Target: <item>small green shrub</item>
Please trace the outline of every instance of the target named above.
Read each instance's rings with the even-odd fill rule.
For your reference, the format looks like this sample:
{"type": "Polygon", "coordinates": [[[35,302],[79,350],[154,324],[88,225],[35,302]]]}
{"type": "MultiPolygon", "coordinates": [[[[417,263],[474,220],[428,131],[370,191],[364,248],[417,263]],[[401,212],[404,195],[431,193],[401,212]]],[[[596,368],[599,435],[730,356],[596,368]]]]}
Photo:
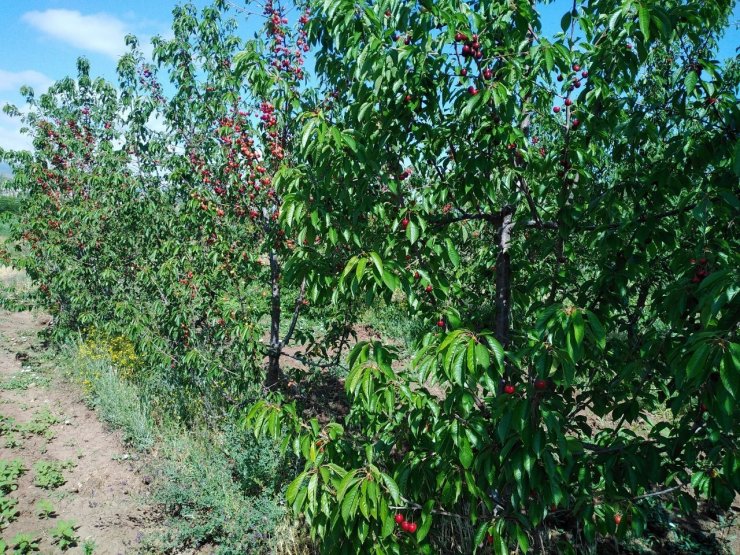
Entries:
{"type": "Polygon", "coordinates": [[[34,535],[27,533],[18,533],[13,539],[10,544],[14,550],[11,552],[15,555],[24,555],[30,553],[39,552],[40,548],[39,546],[40,538],[34,535]]]}
{"type": "Polygon", "coordinates": [[[133,384],[120,379],[109,360],[97,357],[79,356],[80,346],[72,345],[68,350],[69,364],[78,378],[82,380],[88,392],[91,404],[97,409],[102,419],[113,427],[122,431],[124,442],[137,450],[146,451],[153,445],[152,423],[149,412],[139,396],[139,389],[133,384]]]}
{"type": "Polygon", "coordinates": [[[281,467],[284,463],[273,445],[261,442],[248,442],[227,428],[226,433],[206,433],[174,434],[166,439],[163,450],[166,461],[161,471],[164,475],[155,494],[156,501],[163,504],[169,516],[166,534],[153,540],[152,548],[157,551],[176,550],[189,545],[200,545],[210,542],[219,546],[217,552],[222,555],[242,553],[270,553],[275,527],[285,518],[286,510],[279,497],[281,467]]]}
{"type": "Polygon", "coordinates": [[[32,434],[37,435],[43,435],[49,439],[52,437],[50,427],[60,422],[59,418],[52,414],[47,408],[43,408],[43,409],[35,413],[29,422],[18,426],[18,430],[25,436],[32,434]]]}
{"type": "Polygon", "coordinates": [[[82,548],[83,552],[83,555],[93,555],[94,552],[97,546],[95,541],[91,539],[88,539],[83,542],[82,548]]]}
{"type": "Polygon", "coordinates": [[[16,519],[19,512],[16,508],[18,501],[15,499],[1,495],[0,500],[0,530],[16,519]]]}
{"type": "Polygon", "coordinates": [[[6,494],[16,489],[17,487],[17,480],[25,471],[22,461],[18,460],[8,461],[0,460],[0,494],[6,494]]]}
{"type": "Polygon", "coordinates": [[[55,489],[67,483],[62,471],[75,465],[71,462],[53,461],[38,461],[34,466],[35,477],[34,484],[38,487],[45,489],[55,489]]]}
{"type": "Polygon", "coordinates": [[[36,507],[36,512],[37,516],[41,519],[45,519],[52,518],[56,516],[56,512],[50,500],[42,499],[37,502],[36,507]]]}
{"type": "Polygon", "coordinates": [[[73,521],[60,521],[51,533],[52,537],[52,543],[59,546],[62,551],[66,551],[72,547],[77,547],[80,538],[75,533],[76,529],[78,528],[73,521]]]}
{"type": "Polygon", "coordinates": [[[6,436],[4,444],[5,448],[11,449],[20,447],[21,443],[19,438],[16,434],[12,433],[6,436]]]}

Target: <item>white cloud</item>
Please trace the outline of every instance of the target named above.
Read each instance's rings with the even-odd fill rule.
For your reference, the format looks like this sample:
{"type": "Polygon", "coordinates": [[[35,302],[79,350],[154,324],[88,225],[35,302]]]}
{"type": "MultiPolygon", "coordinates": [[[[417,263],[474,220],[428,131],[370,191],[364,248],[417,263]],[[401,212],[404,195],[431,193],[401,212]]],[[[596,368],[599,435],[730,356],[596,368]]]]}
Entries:
{"type": "Polygon", "coordinates": [[[0,69],[0,91],[9,91],[16,92],[24,85],[28,85],[34,88],[36,93],[43,93],[54,82],[44,74],[34,70],[27,70],[16,72],[7,71],[0,69]]]}
{"type": "MultiPolygon", "coordinates": [[[[11,117],[0,111],[0,147],[7,150],[32,150],[32,140],[30,136],[21,134],[20,129],[22,125],[18,118],[11,117]]],[[[0,100],[0,107],[6,104],[0,100]]]]}
{"type": "Polygon", "coordinates": [[[84,15],[78,11],[62,9],[50,9],[43,11],[31,11],[24,14],[21,19],[46,35],[60,40],[78,48],[104,54],[114,59],[118,59],[126,50],[124,39],[127,32],[125,23],[113,16],[103,13],[84,15]]]}

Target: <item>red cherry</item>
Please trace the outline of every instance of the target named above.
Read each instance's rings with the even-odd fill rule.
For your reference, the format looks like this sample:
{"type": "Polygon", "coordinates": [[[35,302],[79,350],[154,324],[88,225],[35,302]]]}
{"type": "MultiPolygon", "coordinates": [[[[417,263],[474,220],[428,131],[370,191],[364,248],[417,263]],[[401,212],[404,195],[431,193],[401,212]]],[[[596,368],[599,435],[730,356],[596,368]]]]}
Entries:
{"type": "Polygon", "coordinates": [[[484,79],[488,80],[492,78],[492,71],[490,68],[486,68],[483,72],[483,75],[484,79]]]}
{"type": "Polygon", "coordinates": [[[466,77],[468,73],[467,69],[464,68],[460,70],[460,76],[465,77],[466,77]]]}
{"type": "Polygon", "coordinates": [[[421,277],[420,273],[418,271],[414,273],[414,278],[417,280],[419,280],[421,277]]]}
{"type": "Polygon", "coordinates": [[[468,87],[468,91],[470,95],[474,96],[478,94],[478,89],[472,85],[468,87]]]}
{"type": "Polygon", "coordinates": [[[692,283],[699,283],[701,280],[701,278],[697,276],[694,276],[691,280],[692,283]]]}
{"type": "Polygon", "coordinates": [[[406,95],[404,98],[405,103],[410,103],[412,99],[411,95],[406,95]]]}
{"type": "Polygon", "coordinates": [[[504,392],[507,394],[512,394],[515,392],[515,388],[513,385],[509,384],[506,384],[504,388],[504,392]]]}
{"type": "Polygon", "coordinates": [[[455,41],[457,42],[461,42],[465,41],[467,37],[462,33],[458,31],[455,36],[455,41]]]}
{"type": "Polygon", "coordinates": [[[572,100],[570,98],[566,98],[564,101],[564,104],[567,106],[571,106],[572,104],[572,100]]]}
{"type": "Polygon", "coordinates": [[[427,285],[425,289],[427,293],[431,293],[433,289],[431,285],[427,285]]]}
{"type": "Polygon", "coordinates": [[[562,82],[564,80],[564,76],[561,74],[557,76],[557,81],[562,82]]]}
{"type": "Polygon", "coordinates": [[[390,10],[386,10],[384,15],[386,16],[384,17],[391,17],[391,15],[392,15],[390,10]]]}
{"type": "Polygon", "coordinates": [[[407,218],[403,218],[400,223],[401,223],[401,227],[404,229],[406,229],[409,223],[409,221],[407,218]]]}
{"type": "Polygon", "coordinates": [[[578,127],[580,125],[580,121],[576,118],[573,118],[572,122],[572,126],[574,129],[578,127]]]}
{"type": "Polygon", "coordinates": [[[621,514],[618,513],[614,515],[614,522],[618,527],[622,520],[622,518],[621,514]]]}
{"type": "Polygon", "coordinates": [[[562,109],[558,106],[554,106],[553,108],[553,112],[555,113],[559,113],[561,110],[562,109]]]}
{"type": "Polygon", "coordinates": [[[629,50],[633,49],[632,48],[632,44],[628,43],[627,45],[626,43],[626,48],[629,50]]]}
{"type": "Polygon", "coordinates": [[[544,157],[546,155],[546,151],[545,148],[540,148],[539,151],[540,155],[544,157]]]}
{"type": "Polygon", "coordinates": [[[445,323],[443,319],[439,319],[437,323],[437,326],[444,329],[445,323]]]}
{"type": "Polygon", "coordinates": [[[581,69],[579,64],[573,64],[572,68],[574,72],[578,72],[581,69]]]}
{"type": "Polygon", "coordinates": [[[489,545],[493,543],[494,538],[493,537],[490,533],[487,533],[486,538],[487,542],[489,545]]]}
{"type": "Polygon", "coordinates": [[[401,527],[403,531],[408,532],[410,531],[410,524],[408,521],[404,521],[401,523],[401,527]]]}
{"type": "Polygon", "coordinates": [[[539,391],[543,391],[547,389],[547,381],[543,379],[537,379],[534,383],[534,385],[535,389],[539,391]]]}
{"type": "Polygon", "coordinates": [[[581,81],[579,80],[575,80],[573,84],[575,88],[580,88],[581,85],[581,81]]]}
{"type": "Polygon", "coordinates": [[[583,78],[587,78],[589,74],[587,73],[589,72],[584,70],[581,74],[581,75],[583,78]]]}
{"type": "Polygon", "coordinates": [[[699,261],[699,263],[703,265],[707,263],[707,259],[705,258],[701,258],[699,261]]]}
{"type": "Polygon", "coordinates": [[[394,519],[397,524],[402,524],[405,520],[404,516],[401,514],[399,513],[395,515],[394,519]]]}
{"type": "Polygon", "coordinates": [[[416,532],[417,528],[417,524],[413,522],[410,522],[408,526],[408,532],[413,534],[414,533],[416,532]]]}

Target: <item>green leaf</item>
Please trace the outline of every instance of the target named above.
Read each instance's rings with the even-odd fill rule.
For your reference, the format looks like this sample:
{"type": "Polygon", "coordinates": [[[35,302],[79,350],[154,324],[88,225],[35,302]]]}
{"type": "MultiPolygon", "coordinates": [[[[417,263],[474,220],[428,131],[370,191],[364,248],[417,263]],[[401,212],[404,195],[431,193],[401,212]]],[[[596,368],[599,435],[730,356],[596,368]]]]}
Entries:
{"type": "Polygon", "coordinates": [[[502,372],[504,368],[504,364],[505,352],[503,346],[496,339],[492,337],[488,337],[487,340],[489,345],[494,353],[497,364],[498,369],[502,372]]]}
{"type": "Polygon", "coordinates": [[[584,336],[585,332],[585,324],[581,312],[576,312],[573,317],[572,322],[573,329],[577,347],[580,347],[583,341],[584,336]]]}
{"type": "Polygon", "coordinates": [[[552,49],[548,46],[544,48],[544,57],[547,70],[549,73],[553,71],[554,65],[554,59],[552,49]]]}
{"type": "Polygon", "coordinates": [[[351,518],[355,515],[359,501],[358,497],[360,494],[360,485],[357,484],[349,490],[344,496],[341,506],[341,515],[345,523],[348,523],[351,518]]]}
{"type": "Polygon", "coordinates": [[[698,75],[695,71],[691,70],[686,74],[685,78],[684,83],[686,90],[687,95],[692,94],[698,82],[698,75]]]}
{"type": "Polygon", "coordinates": [[[363,275],[368,261],[369,260],[365,258],[361,258],[358,262],[356,268],[356,273],[355,271],[357,282],[361,281],[363,275]]]}
{"type": "Polygon", "coordinates": [[[726,352],[720,364],[720,378],[725,388],[732,397],[737,399],[740,392],[740,344],[729,343],[729,347],[726,352]]]}
{"type": "Polygon", "coordinates": [[[597,317],[590,311],[585,311],[589,324],[590,330],[598,347],[603,350],[606,346],[606,335],[605,331],[597,317]]]}
{"type": "Polygon", "coordinates": [[[406,236],[412,245],[418,240],[419,234],[419,230],[417,226],[414,221],[410,221],[406,229],[406,236]]]}
{"type": "Polygon", "coordinates": [[[472,464],[474,456],[471,446],[466,436],[462,434],[459,439],[459,459],[461,463],[465,469],[469,469],[472,464]]]}
{"type": "Polygon", "coordinates": [[[310,119],[304,127],[301,140],[301,150],[305,150],[307,144],[309,140],[314,129],[318,123],[318,120],[314,119],[310,119]]]}
{"type": "Polygon", "coordinates": [[[448,238],[446,238],[445,241],[447,248],[447,252],[448,256],[454,267],[458,267],[460,263],[460,256],[451,240],[448,238]]]}
{"type": "Polygon", "coordinates": [[[373,251],[369,253],[369,255],[375,266],[378,272],[378,276],[382,276],[384,274],[384,270],[383,263],[378,253],[373,251]]]}
{"type": "Polygon", "coordinates": [[[688,363],[686,369],[688,379],[693,379],[699,376],[705,370],[704,366],[708,353],[709,347],[705,341],[697,348],[688,363]]]}
{"type": "Polygon", "coordinates": [[[435,499],[429,499],[424,505],[422,509],[421,522],[416,534],[416,540],[419,542],[423,541],[428,534],[431,528],[434,519],[432,513],[435,503],[435,499]]]}
{"type": "Polygon", "coordinates": [[[348,488],[354,483],[358,481],[355,477],[358,471],[359,470],[355,469],[351,471],[346,473],[340,482],[339,486],[337,488],[337,500],[341,502],[348,488]]]}
{"type": "Polygon", "coordinates": [[[380,475],[392,499],[396,503],[400,503],[401,501],[400,491],[396,483],[390,476],[386,474],[381,472],[380,475]]]}
{"type": "Polygon", "coordinates": [[[291,483],[288,487],[286,491],[286,499],[288,503],[292,503],[295,499],[298,491],[302,485],[304,481],[306,474],[305,472],[301,472],[291,483]]]}
{"type": "Polygon", "coordinates": [[[490,357],[488,349],[481,343],[477,343],[475,347],[476,353],[475,352],[476,361],[479,367],[485,370],[489,367],[490,363],[490,357]]]}
{"type": "Polygon", "coordinates": [[[648,42],[650,37],[650,25],[651,17],[649,8],[645,4],[641,4],[638,8],[638,13],[640,29],[644,37],[645,42],[648,42]]]}
{"type": "Polygon", "coordinates": [[[475,339],[471,338],[468,343],[466,351],[466,362],[467,368],[469,372],[474,372],[476,368],[476,344],[475,339]]]}
{"type": "Polygon", "coordinates": [[[399,279],[393,274],[387,271],[385,271],[382,276],[383,283],[387,286],[390,291],[396,291],[399,286],[399,279]]]}

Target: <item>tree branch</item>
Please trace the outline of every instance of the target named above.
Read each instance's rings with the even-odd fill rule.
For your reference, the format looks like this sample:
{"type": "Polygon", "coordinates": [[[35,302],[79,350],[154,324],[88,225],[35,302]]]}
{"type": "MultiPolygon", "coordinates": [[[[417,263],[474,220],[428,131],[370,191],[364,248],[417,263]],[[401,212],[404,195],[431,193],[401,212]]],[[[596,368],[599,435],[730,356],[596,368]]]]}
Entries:
{"type": "Polygon", "coordinates": [[[297,297],[293,314],[288,330],[283,339],[282,345],[287,345],[291,339],[295,329],[300,310],[303,305],[305,291],[306,285],[306,278],[304,277],[301,284],[298,297],[297,297]]]}

